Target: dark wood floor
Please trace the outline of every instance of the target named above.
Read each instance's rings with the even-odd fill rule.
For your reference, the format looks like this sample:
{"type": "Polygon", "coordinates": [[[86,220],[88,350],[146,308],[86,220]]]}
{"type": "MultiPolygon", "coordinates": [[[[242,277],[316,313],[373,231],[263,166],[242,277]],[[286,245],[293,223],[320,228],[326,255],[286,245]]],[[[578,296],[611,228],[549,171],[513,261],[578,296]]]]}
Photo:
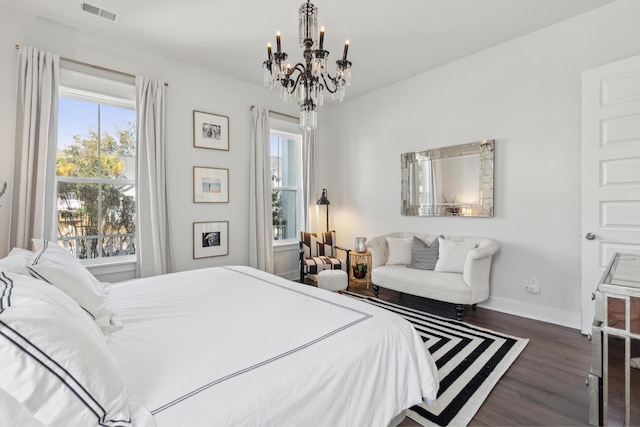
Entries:
{"type": "MultiPolygon", "coordinates": [[[[562,426],[589,425],[588,388],[585,384],[590,366],[591,354],[591,344],[578,330],[480,308],[475,311],[466,309],[464,320],[469,323],[530,340],[527,347],[500,380],[470,423],[477,426],[562,426]]],[[[381,288],[379,297],[384,300],[447,317],[455,318],[454,306],[381,288]]],[[[350,291],[373,296],[373,290],[362,285],[350,286],[350,291]]],[[[401,426],[419,425],[406,417],[401,426]]]]}

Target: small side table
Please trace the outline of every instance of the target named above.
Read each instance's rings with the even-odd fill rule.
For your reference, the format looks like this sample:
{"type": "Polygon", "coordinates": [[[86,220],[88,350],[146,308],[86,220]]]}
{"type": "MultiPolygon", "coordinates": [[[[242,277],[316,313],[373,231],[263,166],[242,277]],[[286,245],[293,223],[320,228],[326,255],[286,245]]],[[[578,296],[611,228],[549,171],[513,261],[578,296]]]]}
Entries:
{"type": "Polygon", "coordinates": [[[359,284],[362,283],[366,283],[368,289],[371,282],[371,278],[372,260],[371,253],[369,249],[364,252],[357,252],[353,250],[350,253],[350,264],[349,281],[359,284]],[[358,264],[366,264],[367,270],[363,277],[356,277],[354,269],[358,264]]]}

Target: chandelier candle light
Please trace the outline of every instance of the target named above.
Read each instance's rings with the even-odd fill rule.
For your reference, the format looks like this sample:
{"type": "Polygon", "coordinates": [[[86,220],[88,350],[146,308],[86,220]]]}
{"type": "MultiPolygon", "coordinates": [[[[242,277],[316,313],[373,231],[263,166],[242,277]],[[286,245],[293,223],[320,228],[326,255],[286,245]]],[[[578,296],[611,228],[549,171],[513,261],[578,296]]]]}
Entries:
{"type": "Polygon", "coordinates": [[[347,60],[349,41],[345,41],[343,58],[336,61],[336,74],[333,78],[329,73],[327,67],[329,52],[324,49],[324,27],[321,28],[318,37],[318,9],[308,0],[299,8],[299,36],[300,46],[304,48],[303,55],[305,63],[297,63],[293,67],[287,63],[288,54],[282,51],[280,31],[276,32],[276,53],[272,52],[271,42],[267,44],[268,59],[263,63],[264,73],[264,86],[271,88],[279,82],[281,86],[281,93],[283,100],[287,103],[291,102],[294,94],[300,107],[300,126],[305,130],[310,130],[317,127],[317,117],[316,108],[323,105],[323,93],[325,89],[331,93],[333,98],[342,102],[345,96],[346,86],[351,86],[351,62],[347,60]]]}

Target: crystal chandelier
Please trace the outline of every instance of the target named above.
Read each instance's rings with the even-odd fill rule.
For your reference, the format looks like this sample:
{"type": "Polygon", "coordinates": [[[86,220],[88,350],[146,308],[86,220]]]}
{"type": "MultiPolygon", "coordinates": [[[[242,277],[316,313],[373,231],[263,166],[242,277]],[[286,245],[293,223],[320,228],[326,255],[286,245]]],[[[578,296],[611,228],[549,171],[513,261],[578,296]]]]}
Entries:
{"type": "Polygon", "coordinates": [[[300,126],[305,130],[310,130],[317,127],[317,117],[316,108],[323,105],[323,95],[325,89],[332,94],[332,98],[342,102],[345,96],[346,86],[351,86],[351,62],[346,59],[350,41],[345,41],[343,58],[336,61],[336,74],[333,78],[329,73],[327,66],[329,52],[324,49],[324,27],[321,28],[318,36],[318,8],[308,1],[299,8],[299,41],[303,51],[304,63],[298,63],[293,67],[287,63],[288,54],[282,51],[281,44],[280,31],[276,32],[276,52],[272,52],[271,42],[267,44],[268,58],[263,64],[264,72],[264,85],[271,88],[279,82],[281,86],[281,97],[287,103],[291,102],[294,94],[300,107],[300,126]]]}

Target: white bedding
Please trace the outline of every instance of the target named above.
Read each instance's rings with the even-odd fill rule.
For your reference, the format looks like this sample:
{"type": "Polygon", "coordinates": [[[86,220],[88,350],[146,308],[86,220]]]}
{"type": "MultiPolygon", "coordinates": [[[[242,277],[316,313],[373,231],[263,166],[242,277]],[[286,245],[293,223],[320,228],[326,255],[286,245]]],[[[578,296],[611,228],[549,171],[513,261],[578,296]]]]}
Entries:
{"type": "Polygon", "coordinates": [[[438,384],[435,364],[410,324],[392,313],[338,294],[296,283],[247,267],[236,266],[202,269],[112,284],[108,302],[122,322],[123,328],[109,334],[108,345],[118,361],[127,387],[149,412],[134,414],[134,425],[180,426],[269,425],[385,426],[401,411],[423,400],[428,403],[435,401],[438,384]]]}

